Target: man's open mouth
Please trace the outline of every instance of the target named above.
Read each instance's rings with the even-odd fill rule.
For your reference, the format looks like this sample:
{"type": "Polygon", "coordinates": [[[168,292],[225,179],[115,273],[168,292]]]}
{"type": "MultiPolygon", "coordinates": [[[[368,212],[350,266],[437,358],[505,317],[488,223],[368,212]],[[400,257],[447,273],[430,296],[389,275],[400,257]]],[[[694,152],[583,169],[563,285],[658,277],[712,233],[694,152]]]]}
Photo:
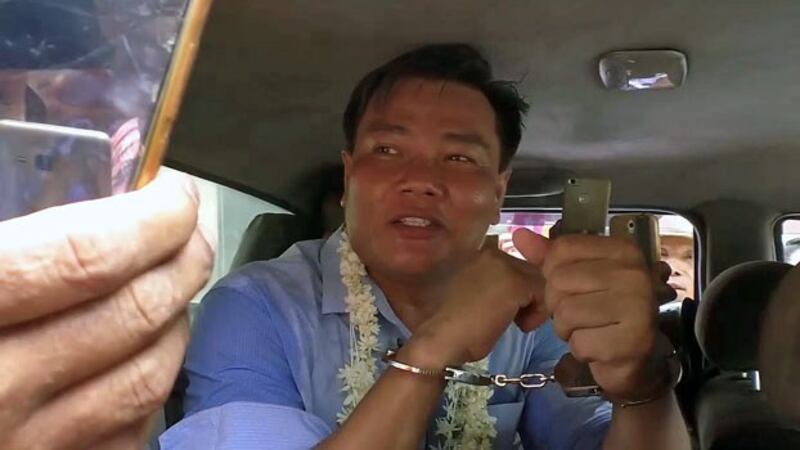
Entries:
{"type": "Polygon", "coordinates": [[[420,217],[404,217],[396,221],[404,225],[414,227],[418,227],[422,228],[429,227],[433,225],[432,221],[428,219],[420,217]]]}

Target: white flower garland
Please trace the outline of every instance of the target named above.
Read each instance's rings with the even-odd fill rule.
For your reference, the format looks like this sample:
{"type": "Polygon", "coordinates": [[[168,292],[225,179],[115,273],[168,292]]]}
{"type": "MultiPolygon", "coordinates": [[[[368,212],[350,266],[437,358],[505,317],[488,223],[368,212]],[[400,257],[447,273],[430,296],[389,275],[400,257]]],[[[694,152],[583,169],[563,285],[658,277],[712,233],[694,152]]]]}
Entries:
{"type": "Polygon", "coordinates": [[[343,390],[346,394],[342,410],[337,417],[340,424],[345,420],[375,382],[376,361],[373,354],[378,348],[378,336],[379,332],[378,313],[374,296],[369,285],[362,282],[362,278],[367,275],[365,267],[351,247],[347,234],[343,232],[340,246],[338,250],[340,257],[340,272],[343,283],[347,290],[345,299],[346,310],[349,314],[350,330],[350,360],[339,372],[339,376],[343,381],[343,390]]]}
{"type": "MultiPolygon", "coordinates": [[[[365,267],[351,245],[347,233],[343,231],[338,251],[340,258],[340,274],[347,291],[345,301],[350,318],[350,360],[339,372],[339,377],[343,382],[342,390],[346,393],[341,412],[336,416],[340,424],[345,421],[375,382],[376,365],[375,354],[378,348],[379,323],[375,298],[369,286],[362,281],[367,274],[365,267]]],[[[493,392],[489,388],[472,386],[459,383],[449,383],[445,389],[445,416],[436,419],[437,430],[436,434],[445,440],[440,445],[430,446],[431,450],[478,450],[489,449],[496,432],[494,425],[497,420],[488,414],[487,403],[493,392]]],[[[487,371],[488,367],[488,356],[472,365],[472,369],[487,371]]]]}

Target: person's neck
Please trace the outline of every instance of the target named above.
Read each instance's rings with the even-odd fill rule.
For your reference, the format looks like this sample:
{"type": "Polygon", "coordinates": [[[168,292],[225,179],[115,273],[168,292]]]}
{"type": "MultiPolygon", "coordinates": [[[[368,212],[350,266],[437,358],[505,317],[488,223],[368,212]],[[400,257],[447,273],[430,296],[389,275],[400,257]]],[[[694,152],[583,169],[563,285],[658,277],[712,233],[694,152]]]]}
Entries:
{"type": "Polygon", "coordinates": [[[370,276],[382,290],[393,310],[398,317],[412,333],[422,323],[435,311],[444,294],[445,284],[444,280],[433,277],[422,279],[415,279],[394,277],[383,274],[370,272],[370,276]]]}

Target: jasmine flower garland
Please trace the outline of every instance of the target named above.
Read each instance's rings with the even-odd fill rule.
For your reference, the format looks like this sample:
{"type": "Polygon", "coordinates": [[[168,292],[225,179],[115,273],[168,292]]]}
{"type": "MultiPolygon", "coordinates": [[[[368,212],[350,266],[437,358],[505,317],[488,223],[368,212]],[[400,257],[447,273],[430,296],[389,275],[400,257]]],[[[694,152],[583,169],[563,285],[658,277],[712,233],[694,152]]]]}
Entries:
{"type": "MultiPolygon", "coordinates": [[[[338,252],[340,256],[340,274],[346,290],[345,304],[350,320],[350,360],[339,371],[339,377],[342,381],[345,395],[342,409],[337,417],[340,424],[345,421],[375,382],[376,364],[375,354],[378,349],[379,322],[375,298],[369,285],[363,282],[363,278],[367,276],[366,269],[358,256],[352,248],[347,233],[343,231],[338,252]]],[[[439,445],[431,446],[431,450],[450,450],[454,449],[477,450],[490,448],[492,440],[496,435],[495,425],[496,419],[488,415],[487,403],[493,392],[489,388],[472,386],[458,383],[449,383],[445,389],[445,416],[436,419],[436,434],[444,440],[439,445]]],[[[488,357],[470,366],[475,369],[486,371],[488,367],[488,357]]]]}

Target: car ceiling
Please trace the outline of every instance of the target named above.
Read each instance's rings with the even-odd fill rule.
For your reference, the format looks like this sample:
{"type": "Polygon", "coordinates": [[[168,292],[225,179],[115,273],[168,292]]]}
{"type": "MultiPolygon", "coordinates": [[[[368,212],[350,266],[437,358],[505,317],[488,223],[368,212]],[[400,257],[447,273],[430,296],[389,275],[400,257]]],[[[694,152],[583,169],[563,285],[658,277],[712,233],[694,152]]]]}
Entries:
{"type": "Polygon", "coordinates": [[[496,77],[519,81],[519,89],[532,104],[515,168],[559,168],[579,174],[610,176],[614,183],[613,202],[619,205],[661,206],[683,210],[720,197],[750,201],[783,211],[797,210],[800,187],[796,177],[800,164],[800,3],[796,0],[745,1],[647,0],[481,1],[473,0],[380,2],[361,0],[271,2],[273,1],[216,1],[168,157],[173,165],[282,200],[296,210],[310,210],[317,171],[337,163],[342,146],[341,115],[352,88],[366,72],[401,52],[423,43],[463,41],[479,45],[494,65],[496,77]],[[632,49],[677,49],[688,55],[689,71],[684,87],[670,91],[624,93],[603,88],[597,72],[598,57],[608,51],[632,49]]]}

